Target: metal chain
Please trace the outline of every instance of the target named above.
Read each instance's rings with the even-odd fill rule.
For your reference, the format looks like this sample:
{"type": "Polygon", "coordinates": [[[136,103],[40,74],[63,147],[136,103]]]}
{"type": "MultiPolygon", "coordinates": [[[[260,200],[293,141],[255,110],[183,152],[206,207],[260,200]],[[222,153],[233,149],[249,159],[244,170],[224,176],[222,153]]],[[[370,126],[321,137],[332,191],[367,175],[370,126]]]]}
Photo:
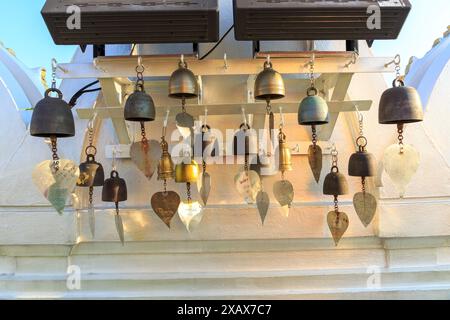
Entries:
{"type": "Polygon", "coordinates": [[[398,134],[398,138],[400,149],[400,153],[403,153],[404,151],[404,139],[403,132],[404,134],[404,129],[403,125],[398,125],[398,130],[397,128],[398,134]]]}
{"type": "Polygon", "coordinates": [[[339,213],[338,198],[338,197],[336,194],[334,197],[334,209],[336,213],[339,213]]]}
{"type": "Polygon", "coordinates": [[[163,182],[163,191],[166,195],[167,191],[167,179],[164,179],[163,182]]]}
{"type": "Polygon", "coordinates": [[[337,168],[338,162],[338,152],[335,145],[334,144],[331,151],[332,161],[332,166],[333,168],[337,168]]]}
{"type": "Polygon", "coordinates": [[[366,177],[361,177],[362,191],[364,194],[366,191],[366,177]]]}
{"type": "Polygon", "coordinates": [[[54,135],[52,138],[51,136],[51,145],[53,164],[55,171],[58,171],[59,169],[59,157],[57,153],[58,152],[57,145],[57,139],[54,135]]]}
{"type": "Polygon", "coordinates": [[[311,88],[315,87],[315,77],[314,72],[315,70],[314,65],[314,61],[312,58],[310,61],[310,86],[311,88]]]}
{"type": "Polygon", "coordinates": [[[148,139],[146,137],[146,133],[145,124],[144,122],[140,122],[141,128],[141,134],[142,140],[141,140],[144,145],[148,144],[148,139]]]}
{"type": "Polygon", "coordinates": [[[192,201],[191,188],[191,183],[187,183],[187,198],[189,205],[192,201]]]}
{"type": "Polygon", "coordinates": [[[204,173],[206,172],[207,164],[206,166],[206,162],[203,158],[202,163],[203,174],[204,173]]]}
{"type": "Polygon", "coordinates": [[[318,140],[317,139],[317,133],[316,126],[314,125],[312,125],[312,141],[314,148],[315,149],[317,145],[318,140]]]}
{"type": "Polygon", "coordinates": [[[89,204],[91,208],[93,204],[93,198],[94,188],[95,187],[91,186],[89,188],[89,204]]]}
{"type": "Polygon", "coordinates": [[[139,65],[136,67],[137,79],[136,84],[136,88],[137,90],[139,86],[142,90],[144,90],[144,78],[143,74],[145,70],[145,67],[141,65],[139,65]]]}
{"type": "Polygon", "coordinates": [[[270,99],[267,99],[266,102],[267,103],[266,106],[266,111],[267,115],[270,115],[272,112],[272,108],[270,99]]]}
{"type": "Polygon", "coordinates": [[[248,155],[245,155],[244,169],[246,173],[247,172],[249,171],[249,162],[248,155]]]}
{"type": "Polygon", "coordinates": [[[186,106],[186,99],[184,98],[182,98],[182,111],[183,113],[187,113],[186,106]]]}
{"type": "Polygon", "coordinates": [[[56,89],[56,77],[57,61],[54,59],[52,59],[52,80],[51,87],[52,89],[56,89]]]}

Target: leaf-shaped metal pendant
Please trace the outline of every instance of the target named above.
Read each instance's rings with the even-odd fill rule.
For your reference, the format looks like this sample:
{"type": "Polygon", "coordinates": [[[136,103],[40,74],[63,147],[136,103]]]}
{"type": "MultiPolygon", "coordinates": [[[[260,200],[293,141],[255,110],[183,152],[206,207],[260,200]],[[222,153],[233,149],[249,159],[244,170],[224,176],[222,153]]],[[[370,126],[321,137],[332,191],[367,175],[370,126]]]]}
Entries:
{"type": "Polygon", "coordinates": [[[354,207],[357,214],[364,226],[367,227],[372,221],[375,215],[377,206],[377,201],[375,197],[371,194],[367,192],[361,192],[355,194],[353,200],[354,207]]]}
{"type": "Polygon", "coordinates": [[[294,189],[291,183],[287,180],[282,180],[276,182],[273,187],[273,192],[276,199],[282,208],[286,206],[290,207],[293,201],[294,197],[294,189]]]}
{"type": "Polygon", "coordinates": [[[337,246],[342,237],[348,228],[349,224],[349,222],[348,217],[346,213],[342,212],[341,212],[332,211],[328,213],[327,219],[328,225],[336,246],[337,246]]]}
{"type": "Polygon", "coordinates": [[[235,177],[234,182],[235,180],[235,186],[237,191],[244,199],[248,204],[252,204],[255,202],[257,194],[261,189],[261,181],[259,176],[256,171],[251,170],[247,171],[243,170],[238,173],[235,177]]]}
{"type": "Polygon", "coordinates": [[[201,174],[201,178],[197,180],[197,185],[199,193],[204,205],[206,206],[210,194],[211,188],[211,179],[210,175],[206,172],[205,172],[201,174]]]}
{"type": "Polygon", "coordinates": [[[199,202],[193,201],[190,202],[182,201],[178,209],[178,213],[181,220],[189,232],[192,232],[200,223],[203,217],[203,209],[199,202]]]}
{"type": "Polygon", "coordinates": [[[143,172],[144,174],[149,180],[153,177],[162,154],[161,147],[159,142],[155,140],[149,140],[146,144],[141,142],[137,142],[132,144],[130,151],[131,158],[139,170],[143,172]]]}
{"type": "Polygon", "coordinates": [[[317,146],[311,145],[308,150],[308,158],[309,164],[316,182],[319,183],[320,178],[322,169],[322,150],[320,146],[316,145],[317,146]]]}
{"type": "Polygon", "coordinates": [[[269,196],[266,192],[262,191],[261,191],[257,194],[256,201],[257,206],[261,219],[263,226],[265,221],[267,215],[270,204],[270,201],[269,196]]]}
{"type": "Polygon", "coordinates": [[[91,233],[93,238],[95,238],[95,211],[93,206],[90,206],[88,209],[88,213],[89,225],[91,233]]]}
{"type": "Polygon", "coordinates": [[[151,200],[151,205],[153,210],[164,223],[170,228],[170,224],[172,219],[177,212],[181,201],[180,197],[176,192],[172,191],[166,192],[159,192],[154,194],[151,200]]]}
{"type": "Polygon", "coordinates": [[[115,217],[115,221],[117,232],[119,236],[120,240],[123,246],[125,244],[124,231],[123,222],[121,216],[118,214],[116,214],[115,217]]]}
{"type": "Polygon", "coordinates": [[[405,193],[406,187],[410,182],[412,178],[417,171],[420,161],[420,156],[416,149],[415,149],[410,145],[403,145],[403,152],[401,152],[401,148],[397,143],[388,147],[384,152],[383,165],[386,172],[398,190],[401,198],[405,193]]]}
{"type": "Polygon", "coordinates": [[[58,213],[62,214],[64,210],[67,201],[74,189],[80,173],[79,168],[73,161],[62,159],[59,162],[59,168],[57,171],[55,168],[54,162],[50,160],[42,162],[36,166],[32,174],[32,180],[38,189],[57,211],[58,213]]]}

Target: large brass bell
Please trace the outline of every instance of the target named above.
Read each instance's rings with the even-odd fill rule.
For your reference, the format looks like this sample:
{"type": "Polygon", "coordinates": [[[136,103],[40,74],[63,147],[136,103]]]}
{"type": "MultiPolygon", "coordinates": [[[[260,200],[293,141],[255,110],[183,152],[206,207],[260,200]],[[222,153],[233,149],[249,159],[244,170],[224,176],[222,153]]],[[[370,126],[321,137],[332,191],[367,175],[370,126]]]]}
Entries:
{"type": "Polygon", "coordinates": [[[284,98],[285,96],[285,87],[283,79],[280,73],[274,70],[270,61],[266,61],[264,65],[264,70],[260,73],[258,75],[255,81],[254,91],[255,99],[260,100],[265,100],[267,101],[284,98]]]}
{"type": "Polygon", "coordinates": [[[298,123],[301,125],[311,125],[311,126],[327,124],[329,121],[329,111],[328,106],[326,102],[323,98],[319,96],[316,88],[312,87],[308,89],[306,98],[304,98],[300,104],[298,114],[298,123]]]}
{"type": "Polygon", "coordinates": [[[379,108],[379,124],[396,124],[398,125],[423,121],[423,108],[420,96],[414,87],[406,87],[403,81],[397,78],[393,83],[393,87],[384,92],[381,98],[379,108]]]}
{"type": "Polygon", "coordinates": [[[178,183],[196,183],[198,179],[199,175],[199,167],[196,161],[192,159],[189,163],[181,162],[182,163],[176,165],[175,172],[175,182],[178,183]]]}
{"type": "Polygon", "coordinates": [[[137,85],[135,92],[130,95],[127,100],[124,109],[124,114],[125,120],[129,121],[138,122],[146,122],[155,120],[155,107],[154,102],[151,96],[146,93],[143,86],[137,85]]]}
{"type": "Polygon", "coordinates": [[[127,200],[127,188],[125,180],[119,177],[119,173],[117,171],[113,170],[109,179],[105,180],[103,187],[102,194],[102,201],[107,202],[119,203],[127,200]]]}
{"type": "Polygon", "coordinates": [[[32,115],[30,127],[30,134],[33,136],[47,138],[60,138],[73,137],[75,134],[75,128],[73,115],[70,106],[63,100],[63,96],[61,91],[55,88],[51,88],[45,91],[45,97],[36,104],[32,115]],[[51,97],[50,93],[57,93],[58,97],[51,97]]]}
{"type": "Polygon", "coordinates": [[[98,187],[103,186],[105,178],[103,166],[95,160],[95,156],[92,154],[88,154],[86,162],[81,163],[79,167],[80,171],[80,175],[76,185],[79,187],[98,187]]]}
{"type": "Polygon", "coordinates": [[[332,170],[325,178],[323,188],[323,194],[326,195],[332,195],[334,196],[343,195],[347,194],[349,190],[347,181],[344,175],[340,173],[337,167],[333,166],[332,170]]]}
{"type": "Polygon", "coordinates": [[[166,180],[174,178],[175,173],[174,168],[174,164],[172,160],[171,156],[168,150],[168,144],[164,139],[161,143],[162,152],[162,156],[159,162],[158,169],[158,180],[166,180]]]}
{"type": "Polygon", "coordinates": [[[198,97],[198,83],[196,78],[193,72],[189,70],[186,62],[182,60],[179,64],[179,68],[171,75],[169,82],[169,97],[179,99],[190,99],[198,97]]]}
{"type": "Polygon", "coordinates": [[[279,137],[279,171],[283,172],[291,171],[293,170],[292,161],[291,151],[286,141],[286,136],[284,133],[280,132],[279,137]]]}

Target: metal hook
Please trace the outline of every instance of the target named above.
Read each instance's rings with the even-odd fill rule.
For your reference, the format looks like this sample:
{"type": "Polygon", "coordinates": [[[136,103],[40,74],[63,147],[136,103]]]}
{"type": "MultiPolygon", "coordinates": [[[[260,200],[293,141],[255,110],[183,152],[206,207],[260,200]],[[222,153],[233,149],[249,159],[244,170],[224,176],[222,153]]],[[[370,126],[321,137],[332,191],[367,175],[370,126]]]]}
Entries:
{"type": "Polygon", "coordinates": [[[285,120],[284,115],[282,110],[284,109],[280,106],[279,108],[280,114],[280,126],[282,129],[285,125],[285,120]]]}
{"type": "Polygon", "coordinates": [[[357,60],[359,56],[358,52],[354,51],[353,50],[352,56],[352,60],[345,65],[345,66],[347,69],[350,65],[355,64],[356,64],[357,60]]]}
{"type": "Polygon", "coordinates": [[[306,67],[310,66],[310,67],[315,65],[315,53],[314,51],[311,55],[311,57],[309,61],[303,66],[306,67]]]}
{"type": "Polygon", "coordinates": [[[117,171],[116,161],[117,151],[117,147],[115,146],[113,146],[112,155],[113,155],[112,162],[112,169],[113,171],[117,171]]]}
{"type": "Polygon", "coordinates": [[[227,55],[228,54],[224,53],[224,59],[223,57],[224,61],[224,69],[228,69],[227,55]]]}
{"type": "Polygon", "coordinates": [[[360,111],[357,105],[354,106],[357,113],[358,118],[359,122],[363,122],[364,118],[363,114],[360,111]]]}
{"type": "Polygon", "coordinates": [[[385,68],[386,68],[391,65],[393,64],[398,65],[402,64],[401,63],[401,58],[400,54],[397,54],[392,61],[389,62],[385,64],[385,68]]]}
{"type": "Polygon", "coordinates": [[[245,111],[245,109],[246,108],[242,107],[242,114],[244,122],[244,125],[247,126],[248,126],[248,123],[245,111]]]}
{"type": "Polygon", "coordinates": [[[205,107],[204,114],[204,124],[206,127],[207,123],[208,111],[207,107],[205,107]]]}

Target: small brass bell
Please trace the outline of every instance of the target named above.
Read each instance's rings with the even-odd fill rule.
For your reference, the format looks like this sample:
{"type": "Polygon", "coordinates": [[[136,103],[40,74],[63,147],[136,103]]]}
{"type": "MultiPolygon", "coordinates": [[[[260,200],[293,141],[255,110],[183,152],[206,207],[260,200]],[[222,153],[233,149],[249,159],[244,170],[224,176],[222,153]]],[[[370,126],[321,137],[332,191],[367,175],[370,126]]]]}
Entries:
{"type": "Polygon", "coordinates": [[[175,172],[175,182],[178,183],[196,183],[198,179],[199,175],[199,167],[196,161],[192,160],[191,159],[190,163],[186,163],[182,162],[181,163],[176,165],[175,172]]]}
{"type": "Polygon", "coordinates": [[[75,128],[73,115],[70,106],[63,100],[63,96],[61,91],[55,88],[51,88],[45,91],[45,97],[36,104],[32,115],[30,127],[30,134],[33,136],[45,138],[60,138],[73,137],[75,134],[75,128]],[[50,97],[51,92],[57,93],[58,97],[50,97]]]}
{"type": "Polygon", "coordinates": [[[291,151],[286,141],[286,136],[284,133],[280,132],[279,137],[279,171],[283,172],[292,171],[293,169],[292,164],[292,160],[291,151]]]}
{"type": "Polygon", "coordinates": [[[77,187],[98,187],[103,186],[105,178],[103,166],[99,163],[95,161],[95,156],[90,153],[87,157],[87,161],[80,164],[79,168],[80,170],[80,176],[77,182],[77,187]]]}
{"type": "Polygon", "coordinates": [[[127,200],[127,188],[126,183],[124,179],[120,178],[118,172],[113,170],[109,179],[105,180],[103,187],[102,194],[102,201],[107,202],[119,203],[127,200]]]}
{"type": "Polygon", "coordinates": [[[307,90],[307,97],[303,99],[300,105],[298,113],[298,123],[301,125],[310,125],[310,126],[327,124],[329,121],[329,111],[328,106],[326,102],[323,98],[319,96],[316,88],[312,87],[307,90]]]}
{"type": "Polygon", "coordinates": [[[190,99],[198,97],[198,83],[196,78],[193,72],[189,70],[186,62],[182,60],[179,64],[179,68],[171,75],[169,82],[169,97],[179,99],[190,99]]]}
{"type": "Polygon", "coordinates": [[[260,73],[258,75],[255,81],[254,91],[255,99],[260,100],[273,100],[280,99],[285,97],[285,87],[283,79],[280,73],[274,70],[270,61],[266,61],[264,65],[264,70],[260,73]]]}
{"type": "Polygon", "coordinates": [[[379,108],[379,124],[395,124],[399,125],[423,121],[423,108],[420,96],[414,87],[406,87],[403,81],[397,78],[393,83],[393,87],[384,92],[381,98],[379,108]]]}
{"type": "Polygon", "coordinates": [[[161,143],[162,152],[162,156],[158,166],[158,180],[166,180],[174,178],[175,173],[174,168],[174,164],[172,160],[171,156],[168,150],[168,144],[164,139],[161,143]]]}
{"type": "Polygon", "coordinates": [[[334,196],[343,195],[347,194],[349,190],[347,181],[344,175],[340,173],[337,167],[333,167],[331,172],[325,177],[323,188],[323,194],[326,195],[332,195],[334,196]]]}

